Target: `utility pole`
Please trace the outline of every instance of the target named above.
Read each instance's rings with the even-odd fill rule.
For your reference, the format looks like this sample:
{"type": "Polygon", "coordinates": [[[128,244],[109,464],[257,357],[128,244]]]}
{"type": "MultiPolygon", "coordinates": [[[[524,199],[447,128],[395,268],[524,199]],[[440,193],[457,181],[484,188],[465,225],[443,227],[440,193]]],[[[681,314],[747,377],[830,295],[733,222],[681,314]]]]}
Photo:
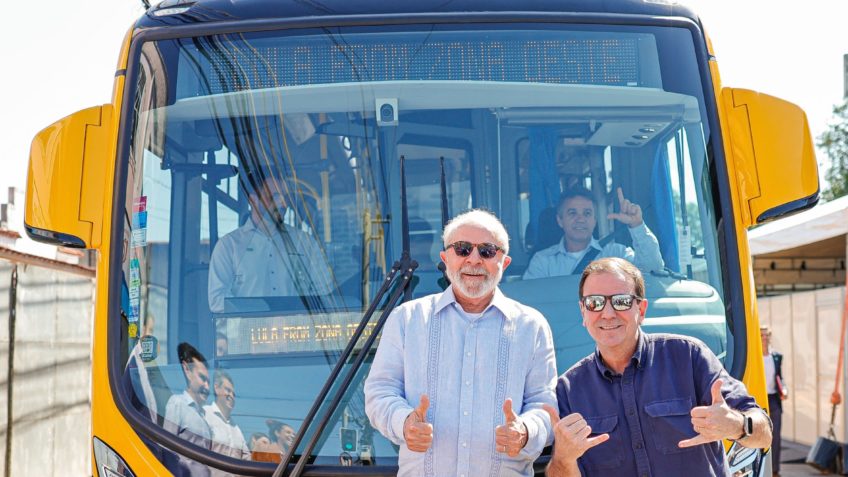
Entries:
{"type": "Polygon", "coordinates": [[[9,300],[9,338],[8,353],[7,376],[7,408],[5,458],[5,477],[11,476],[12,454],[13,424],[13,399],[14,355],[16,311],[16,297],[18,277],[18,266],[14,264],[12,270],[10,283],[9,300]]]}

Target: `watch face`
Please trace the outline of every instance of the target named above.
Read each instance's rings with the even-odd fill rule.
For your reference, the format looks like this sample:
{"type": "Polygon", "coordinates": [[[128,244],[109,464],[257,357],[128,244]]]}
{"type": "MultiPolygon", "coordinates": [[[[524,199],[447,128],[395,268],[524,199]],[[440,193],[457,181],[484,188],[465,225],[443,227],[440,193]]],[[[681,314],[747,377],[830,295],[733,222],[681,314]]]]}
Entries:
{"type": "Polygon", "coordinates": [[[753,432],[753,419],[751,416],[745,415],[744,418],[744,424],[743,429],[745,437],[746,436],[750,436],[753,432]]]}

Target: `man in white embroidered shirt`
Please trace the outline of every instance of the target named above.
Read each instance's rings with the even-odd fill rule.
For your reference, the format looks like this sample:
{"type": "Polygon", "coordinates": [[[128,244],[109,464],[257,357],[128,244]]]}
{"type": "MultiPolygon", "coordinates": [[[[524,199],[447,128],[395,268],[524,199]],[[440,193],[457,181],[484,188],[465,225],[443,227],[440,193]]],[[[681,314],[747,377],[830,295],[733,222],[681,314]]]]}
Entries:
{"type": "MultiPolygon", "coordinates": [[[[288,189],[283,181],[269,174],[263,177],[244,180],[241,185],[249,189],[250,217],[245,224],[222,237],[215,246],[210,259],[208,282],[208,298],[210,310],[216,313],[228,311],[225,305],[226,298],[239,297],[319,296],[329,294],[332,289],[331,269],[315,237],[285,221],[289,214],[286,197],[296,192],[288,189]]],[[[261,175],[257,170],[253,176],[261,175]]]]}
{"type": "Polygon", "coordinates": [[[444,229],[442,258],[451,286],[444,292],[417,299],[399,306],[387,320],[365,387],[366,412],[373,426],[400,448],[398,475],[452,476],[467,477],[488,475],[511,476],[533,476],[533,463],[550,439],[550,423],[542,405],[555,401],[554,390],[556,375],[554,351],[550,328],[541,313],[505,297],[497,286],[509,263],[507,231],[495,216],[485,211],[473,210],[455,217],[444,229]]]}
{"type": "Polygon", "coordinates": [[[616,220],[627,225],[632,240],[633,248],[613,242],[603,245],[592,236],[596,223],[596,208],[590,191],[582,187],[574,187],[564,192],[558,202],[556,217],[557,223],[564,233],[561,241],[534,254],[523,276],[524,279],[530,279],[566,275],[579,275],[592,260],[608,257],[616,257],[628,260],[645,273],[663,270],[664,264],[657,239],[644,222],[641,207],[625,198],[621,189],[617,188],[620,212],[608,214],[607,218],[616,220]]]}
{"type": "Polygon", "coordinates": [[[231,418],[235,402],[236,395],[232,379],[228,373],[219,369],[214,372],[213,385],[216,400],[211,404],[204,407],[206,420],[210,427],[212,435],[212,450],[217,453],[245,460],[250,459],[250,451],[247,446],[244,436],[240,428],[231,418]]]}

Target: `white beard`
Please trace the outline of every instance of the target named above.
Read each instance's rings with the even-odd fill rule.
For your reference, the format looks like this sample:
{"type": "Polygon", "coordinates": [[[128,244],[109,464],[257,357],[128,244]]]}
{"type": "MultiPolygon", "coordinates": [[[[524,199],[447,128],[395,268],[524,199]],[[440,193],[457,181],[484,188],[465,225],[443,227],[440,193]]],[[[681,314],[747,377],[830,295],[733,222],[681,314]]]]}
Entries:
{"type": "Polygon", "coordinates": [[[503,268],[499,263],[498,269],[495,275],[490,275],[483,266],[477,267],[469,265],[464,266],[458,270],[447,269],[446,272],[452,285],[456,287],[459,292],[466,297],[473,299],[481,298],[486,296],[493,292],[502,278],[503,268]],[[468,273],[485,275],[485,279],[478,285],[471,285],[464,282],[462,272],[468,273]]]}

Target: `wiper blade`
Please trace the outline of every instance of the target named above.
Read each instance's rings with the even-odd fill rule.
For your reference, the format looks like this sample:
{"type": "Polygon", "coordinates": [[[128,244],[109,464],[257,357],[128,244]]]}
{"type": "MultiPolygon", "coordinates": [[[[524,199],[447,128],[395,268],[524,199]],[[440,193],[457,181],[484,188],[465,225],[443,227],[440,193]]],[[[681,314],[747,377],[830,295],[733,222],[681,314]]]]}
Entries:
{"type": "Polygon", "coordinates": [[[303,421],[289,449],[283,457],[273,475],[275,477],[281,477],[290,462],[295,451],[302,441],[308,428],[321,408],[321,404],[328,395],[333,384],[341,372],[343,366],[352,353],[355,346],[384,296],[392,287],[395,282],[402,265],[402,260],[395,262],[359,323],[350,340],[340,356],[336,364],[303,421]]]}
{"type": "MultiPolygon", "coordinates": [[[[406,291],[418,265],[416,261],[411,259],[407,253],[403,253],[400,263],[402,272],[397,285],[389,298],[385,308],[378,319],[377,323],[358,354],[341,383],[332,401],[328,406],[314,433],[301,454],[289,477],[300,477],[304,470],[311,455],[321,436],[350,386],[389,316],[399,302],[402,295],[406,291]]],[[[287,457],[296,450],[296,444],[293,444],[287,453],[287,457]]],[[[305,430],[302,426],[298,435],[305,430]]],[[[286,468],[281,461],[281,468],[286,468]]],[[[328,380],[329,385],[333,382],[328,380]]]]}
{"type": "MultiPolygon", "coordinates": [[[[445,163],[444,156],[440,156],[440,193],[442,228],[443,233],[449,219],[449,212],[445,171],[445,163]]],[[[450,281],[447,275],[445,262],[440,261],[437,267],[439,271],[441,271],[443,276],[438,281],[439,286],[444,290],[450,285],[450,281]]]]}

